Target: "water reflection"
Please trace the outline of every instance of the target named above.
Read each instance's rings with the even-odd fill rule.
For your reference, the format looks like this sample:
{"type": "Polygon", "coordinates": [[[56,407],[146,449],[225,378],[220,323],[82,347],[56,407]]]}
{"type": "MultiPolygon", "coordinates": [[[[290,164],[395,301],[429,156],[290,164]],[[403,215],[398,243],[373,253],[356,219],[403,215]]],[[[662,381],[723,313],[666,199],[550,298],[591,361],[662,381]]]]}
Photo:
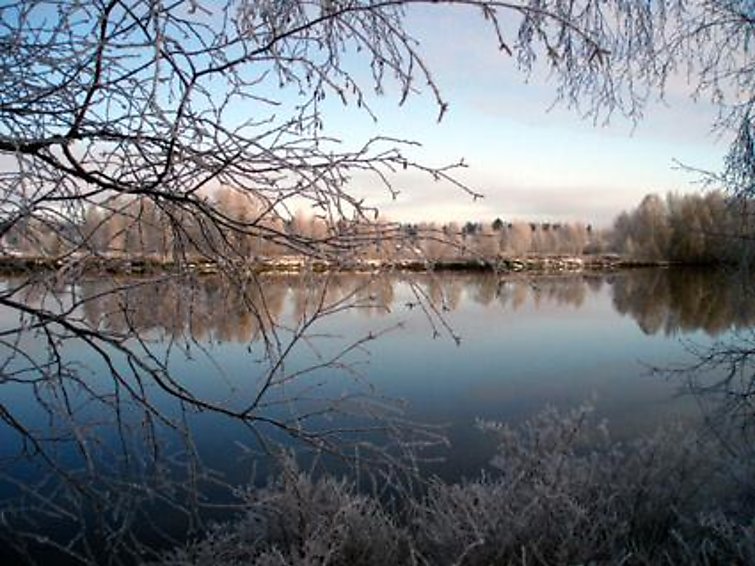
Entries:
{"type": "Polygon", "coordinates": [[[613,286],[613,302],[618,313],[631,315],[645,333],[651,335],[658,333],[673,335],[701,330],[712,336],[717,336],[732,329],[743,329],[755,325],[755,304],[751,295],[755,282],[755,277],[744,273],[721,270],[640,270],[627,277],[616,277],[613,286]]]}
{"type": "Polygon", "coordinates": [[[649,335],[660,333],[669,336],[701,330],[714,337],[733,328],[745,328],[755,325],[755,302],[748,300],[748,291],[755,281],[742,275],[710,270],[647,269],[610,275],[514,276],[443,274],[402,276],[394,275],[369,276],[349,274],[315,277],[279,275],[250,280],[240,286],[212,276],[186,281],[137,282],[128,285],[96,280],[86,281],[80,284],[86,321],[94,327],[122,332],[129,330],[144,333],[159,331],[172,338],[188,335],[197,340],[244,343],[256,341],[280,321],[288,303],[293,320],[305,318],[319,303],[347,305],[366,317],[382,317],[413,299],[426,298],[440,313],[457,311],[465,300],[487,307],[516,311],[529,303],[536,308],[567,305],[580,309],[589,295],[600,292],[604,285],[609,285],[615,311],[634,319],[643,332],[649,335]]]}
{"type": "Polygon", "coordinates": [[[171,338],[190,336],[201,341],[244,342],[257,339],[262,331],[274,323],[282,312],[288,285],[267,285],[263,288],[254,281],[239,287],[214,276],[189,281],[169,279],[162,281],[134,282],[130,284],[109,281],[91,280],[81,283],[82,304],[87,322],[94,328],[123,332],[131,330],[141,333],[159,331],[171,338]]]}

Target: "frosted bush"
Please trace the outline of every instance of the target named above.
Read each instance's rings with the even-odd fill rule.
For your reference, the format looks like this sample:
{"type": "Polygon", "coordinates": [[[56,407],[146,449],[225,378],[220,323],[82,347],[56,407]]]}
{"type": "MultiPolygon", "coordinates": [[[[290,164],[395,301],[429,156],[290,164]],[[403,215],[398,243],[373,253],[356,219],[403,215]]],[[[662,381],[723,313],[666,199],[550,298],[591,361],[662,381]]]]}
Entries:
{"type": "Polygon", "coordinates": [[[269,488],[248,492],[249,510],[244,520],[213,530],[208,537],[171,555],[167,564],[357,565],[386,564],[394,565],[587,564],[755,564],[755,509],[751,482],[731,482],[729,472],[735,469],[738,477],[753,477],[754,462],[736,458],[711,439],[705,439],[677,425],[627,445],[612,442],[604,424],[594,422],[589,405],[564,414],[550,408],[515,430],[501,423],[480,422],[480,429],[496,438],[499,447],[490,467],[476,479],[450,485],[434,479],[424,493],[403,500],[401,517],[387,511],[377,497],[360,494],[352,483],[327,476],[316,480],[287,463],[281,475],[269,488]]]}
{"type": "Polygon", "coordinates": [[[375,565],[398,564],[404,552],[405,536],[383,509],[376,498],[357,493],[354,484],[328,476],[315,481],[307,474],[298,470],[292,460],[285,458],[279,477],[265,489],[250,489],[245,496],[248,503],[247,514],[235,523],[217,526],[205,538],[174,553],[163,563],[177,565],[181,564],[230,566],[239,564],[308,566],[313,565],[375,565]]]}
{"type": "MultiPolygon", "coordinates": [[[[712,530],[696,516],[714,504],[709,495],[709,487],[723,484],[723,454],[717,452],[712,442],[705,442],[680,427],[663,430],[626,447],[611,443],[605,426],[592,423],[589,406],[563,415],[549,408],[516,431],[498,423],[481,423],[480,427],[498,439],[498,452],[491,463],[498,473],[485,475],[475,481],[453,486],[436,483],[418,511],[416,540],[420,551],[431,564],[484,564],[647,563],[706,560],[697,538],[713,536],[712,530]]],[[[706,543],[721,557],[748,554],[755,559],[751,549],[741,552],[730,545],[752,537],[752,525],[730,537],[718,537],[716,544],[706,543]]],[[[717,505],[724,495],[719,488],[717,505]]]]}

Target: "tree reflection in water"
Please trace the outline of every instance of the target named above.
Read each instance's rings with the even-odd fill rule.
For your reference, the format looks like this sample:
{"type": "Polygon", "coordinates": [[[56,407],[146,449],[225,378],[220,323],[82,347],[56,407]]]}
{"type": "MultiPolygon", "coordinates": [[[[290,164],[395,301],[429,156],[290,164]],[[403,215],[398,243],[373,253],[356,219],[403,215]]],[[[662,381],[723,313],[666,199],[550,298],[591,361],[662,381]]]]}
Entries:
{"type": "Polygon", "coordinates": [[[744,329],[755,325],[755,304],[752,300],[752,290],[755,279],[751,274],[721,270],[700,269],[664,270],[649,269],[635,271],[631,277],[617,277],[613,289],[614,304],[617,311],[632,316],[646,335],[661,332],[667,335],[692,332],[700,330],[711,336],[716,336],[733,329],[744,329]]]}
{"type": "MultiPolygon", "coordinates": [[[[644,333],[672,335],[700,331],[714,337],[733,329],[749,328],[755,324],[755,302],[748,300],[755,278],[719,270],[691,269],[636,269],[629,274],[595,275],[506,276],[445,274],[373,277],[351,274],[304,279],[296,275],[278,275],[253,280],[240,289],[212,277],[203,277],[189,284],[174,280],[139,282],[120,286],[114,294],[111,282],[92,280],[80,284],[84,313],[89,324],[118,332],[133,331],[140,333],[158,332],[162,338],[190,338],[194,341],[253,342],[264,338],[265,332],[276,326],[289,299],[295,321],[304,319],[313,305],[323,297],[326,302],[335,303],[351,300],[349,306],[370,317],[379,316],[395,308],[396,286],[411,280],[439,312],[452,312],[458,308],[463,296],[483,306],[494,306],[517,311],[530,299],[535,306],[562,305],[581,306],[589,292],[598,292],[605,283],[611,284],[614,305],[617,312],[632,316],[644,333]]],[[[32,288],[25,297],[29,301],[37,301],[42,291],[32,288]]]]}

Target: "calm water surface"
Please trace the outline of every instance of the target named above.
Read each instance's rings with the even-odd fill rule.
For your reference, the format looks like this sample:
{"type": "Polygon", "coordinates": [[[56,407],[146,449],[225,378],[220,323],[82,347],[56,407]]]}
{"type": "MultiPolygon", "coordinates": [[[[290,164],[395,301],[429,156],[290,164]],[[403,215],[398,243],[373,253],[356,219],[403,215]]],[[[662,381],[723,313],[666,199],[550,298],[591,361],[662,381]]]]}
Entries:
{"type": "MultiPolygon", "coordinates": [[[[604,275],[523,276],[461,275],[367,277],[351,275],[328,277],[270,276],[242,296],[215,279],[200,280],[190,287],[169,283],[138,284],[126,292],[107,294],[114,282],[90,281],[49,292],[33,289],[24,295],[26,302],[58,308],[80,300],[74,313],[83,324],[116,334],[132,327],[187,392],[232,408],[246,407],[255,396],[269,363],[264,356],[276,336],[283,350],[318,304],[352,305],[317,319],[307,330],[307,339],[295,343],[280,369],[283,376],[307,370],[282,388],[272,390],[259,414],[284,419],[291,413],[291,398],[316,411],[324,401],[358,392],[366,402],[379,396],[383,407],[401,399],[406,418],[434,425],[450,440],[449,448],[431,453],[444,458],[426,469],[450,480],[478,474],[491,456],[492,447],[474,425],[479,418],[518,423],[549,404],[569,408],[591,399],[617,439],[631,438],[672,420],[699,421],[699,399],[684,393],[684,378],[664,378],[650,371],[652,367],[680,366],[694,361],[690,345],[704,346],[755,324],[755,305],[749,296],[750,282],[729,274],[689,270],[639,270],[604,275]],[[361,338],[380,335],[339,357],[339,352],[361,338]]],[[[188,424],[197,454],[230,484],[246,482],[263,467],[252,430],[226,417],[189,410],[146,379],[141,399],[148,399],[150,411],[127,400],[128,376],[120,384],[111,377],[101,358],[79,339],[61,344],[61,352],[82,378],[76,387],[36,382],[27,362],[48,363],[46,336],[29,331],[6,339],[0,401],[5,415],[0,425],[0,506],[13,510],[27,486],[52,486],[61,471],[103,467],[110,476],[128,468],[129,482],[146,480],[159,455],[134,466],[134,455],[159,445],[171,462],[184,462],[182,436],[157,422],[159,413],[188,424]],[[42,461],[36,441],[48,449],[52,460],[42,461]],[[76,441],[93,447],[88,461],[76,441]],[[165,434],[165,441],[156,442],[149,434],[165,434]]],[[[331,415],[311,419],[311,427],[332,427],[362,420],[331,415]]],[[[16,328],[17,314],[7,310],[0,313],[2,328],[16,328]]],[[[118,369],[124,358],[112,351],[112,362],[118,369]]],[[[134,337],[127,344],[140,348],[134,337]]],[[[352,411],[355,403],[342,401],[352,411]]]]}

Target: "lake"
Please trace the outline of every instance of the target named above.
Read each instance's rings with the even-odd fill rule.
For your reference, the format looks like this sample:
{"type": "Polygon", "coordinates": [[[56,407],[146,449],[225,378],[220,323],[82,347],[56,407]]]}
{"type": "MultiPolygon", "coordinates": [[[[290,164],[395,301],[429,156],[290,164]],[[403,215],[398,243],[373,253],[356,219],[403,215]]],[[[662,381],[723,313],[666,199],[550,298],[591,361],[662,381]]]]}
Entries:
{"type": "MultiPolygon", "coordinates": [[[[119,524],[139,524],[147,544],[167,545],[180,530],[198,528],[204,513],[221,519],[233,505],[233,486],[265,482],[269,473],[267,451],[283,445],[299,452],[304,462],[329,449],[364,459],[417,449],[421,471],[452,481],[480,474],[494,449],[477,427],[478,418],[519,424],[548,404],[567,409],[589,400],[616,440],[629,440],[674,420],[696,427],[707,405],[688,391],[688,375],[652,371],[688,366],[698,360],[694,353],[755,326],[755,304],[750,295],[753,282],[733,273],[690,269],[637,269],[608,273],[530,275],[512,274],[271,275],[233,286],[211,276],[187,281],[102,278],[51,286],[8,279],[3,282],[3,295],[21,305],[67,315],[68,327],[51,318],[45,327],[35,326],[35,319],[7,306],[0,312],[3,369],[0,393],[0,502],[9,540],[30,540],[31,552],[46,557],[32,537],[75,537],[83,516],[90,533],[114,531],[119,524]]],[[[129,536],[122,537],[108,552],[129,545],[129,536]]],[[[338,459],[323,458],[340,471],[338,459]]]]}

